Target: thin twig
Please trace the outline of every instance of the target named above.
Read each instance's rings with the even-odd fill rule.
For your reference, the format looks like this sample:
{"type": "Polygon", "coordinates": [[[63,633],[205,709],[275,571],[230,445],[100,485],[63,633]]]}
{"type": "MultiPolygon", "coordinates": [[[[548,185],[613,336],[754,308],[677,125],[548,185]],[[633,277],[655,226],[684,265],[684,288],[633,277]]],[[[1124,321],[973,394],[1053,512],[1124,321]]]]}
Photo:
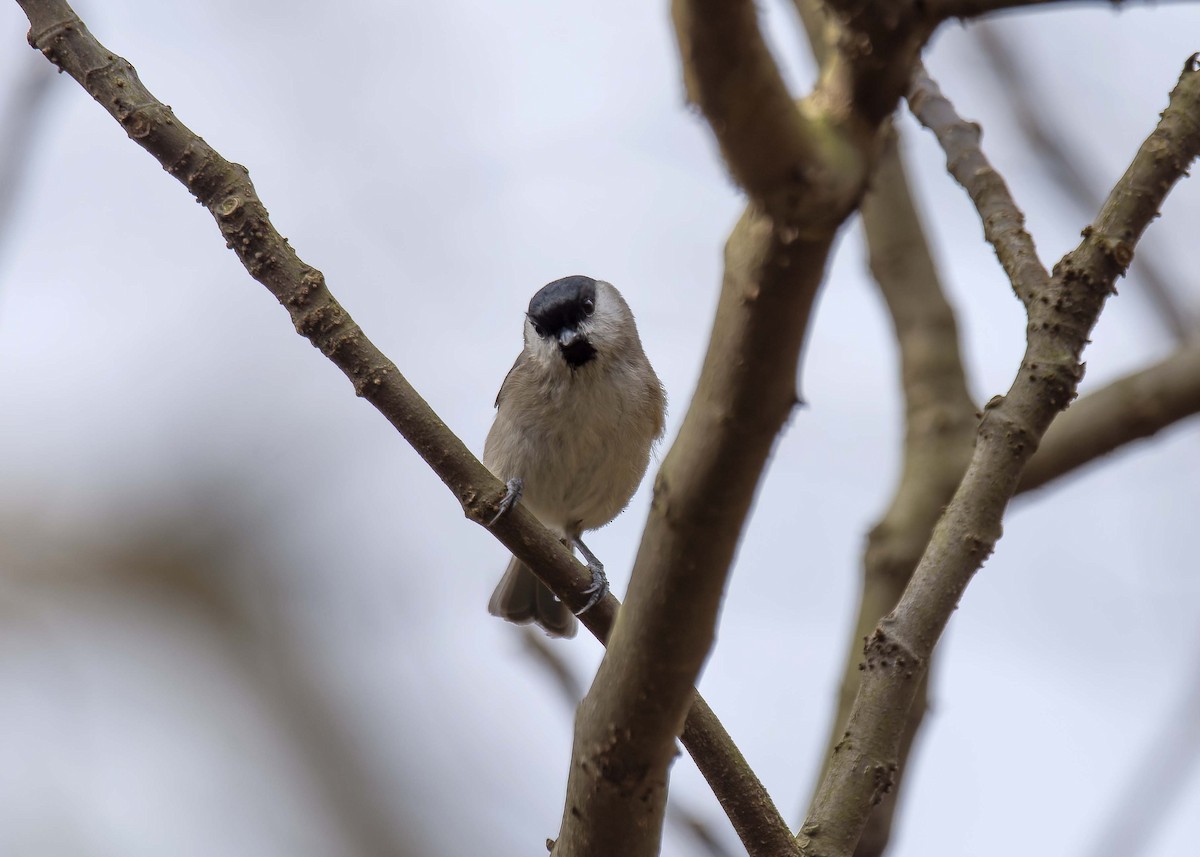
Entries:
{"type": "Polygon", "coordinates": [[[806,854],[850,857],[874,805],[890,789],[906,721],[934,648],[972,577],[996,546],[1006,506],[1017,487],[1021,472],[1054,417],[1070,403],[1082,373],[1080,356],[1117,277],[1126,270],[1135,245],[1170,190],[1200,152],[1200,69],[1195,55],[1189,59],[1159,123],[1084,234],[1083,242],[1060,261],[1047,288],[1034,296],[1029,311],[1026,354],[1008,394],[995,397],[985,408],[970,466],[895,610],[882,620],[864,648],[863,677],[845,732],[799,837],[806,854]]]}
{"type": "Polygon", "coordinates": [[[908,97],[910,108],[919,121],[936,135],[946,153],[949,172],[967,191],[979,212],[986,239],[992,246],[1018,297],[1028,308],[1032,300],[1046,288],[1050,276],[1039,260],[1032,238],[1024,227],[1024,216],[1013,199],[1003,179],[990,164],[980,147],[981,131],[978,125],[963,120],[922,66],[914,74],[908,97]]]}
{"type": "MultiPolygon", "coordinates": [[[[482,525],[493,519],[505,489],[440,419],[327,290],[323,273],[304,263],[271,223],[244,167],[230,163],[181,122],[141,84],[132,66],[98,42],[64,0],[17,0],[31,21],[30,43],[75,80],[212,213],[229,247],[237,254],[251,276],[268,288],[288,311],[297,330],[325,354],[353,383],[356,393],[372,404],[405,438],[453,492],[469,518],[482,525]]],[[[709,783],[739,830],[787,827],[741,755],[713,713],[693,689],[684,742],[709,783]]],[[[577,610],[588,602],[591,576],[527,510],[518,506],[489,531],[532,569],[568,605],[577,610]]],[[[610,594],[582,617],[583,624],[605,643],[620,603],[610,594]]]]}
{"type": "MultiPolygon", "coordinates": [[[[1080,165],[1079,141],[1068,147],[1059,132],[1044,122],[1031,94],[1040,90],[1027,71],[1028,63],[1020,61],[1012,48],[994,26],[986,24],[971,28],[995,76],[1001,80],[1000,91],[1009,104],[1023,133],[1038,156],[1036,160],[1041,170],[1084,217],[1089,215],[1100,205],[1099,182],[1085,175],[1080,165]]],[[[1175,283],[1179,278],[1168,277],[1161,272],[1153,254],[1142,253],[1135,258],[1128,277],[1142,286],[1133,293],[1144,295],[1150,304],[1157,322],[1179,343],[1200,335],[1200,327],[1184,299],[1176,293],[1175,283]]]]}

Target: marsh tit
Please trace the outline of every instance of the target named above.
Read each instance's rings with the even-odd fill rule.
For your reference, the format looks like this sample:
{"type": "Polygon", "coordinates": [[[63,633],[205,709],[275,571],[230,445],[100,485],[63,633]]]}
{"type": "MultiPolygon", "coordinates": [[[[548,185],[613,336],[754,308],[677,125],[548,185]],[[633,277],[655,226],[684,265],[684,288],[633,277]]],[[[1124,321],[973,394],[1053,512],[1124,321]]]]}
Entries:
{"type": "MultiPolygon", "coordinates": [[[[602,565],[580,539],[582,533],[605,526],[625,508],[646,472],[652,446],[664,431],[665,393],[643,350],[632,313],[618,290],[609,283],[584,276],[571,276],[546,284],[531,299],[524,324],[524,347],[502,385],[496,400],[497,414],[484,446],[483,464],[508,486],[495,521],[519,501],[548,528],[584,556],[593,577],[591,599],[580,614],[600,600],[608,589],[602,565]]],[[[534,622],[552,636],[572,637],[578,625],[570,610],[514,556],[488,604],[490,613],[518,624],[534,622]]]]}

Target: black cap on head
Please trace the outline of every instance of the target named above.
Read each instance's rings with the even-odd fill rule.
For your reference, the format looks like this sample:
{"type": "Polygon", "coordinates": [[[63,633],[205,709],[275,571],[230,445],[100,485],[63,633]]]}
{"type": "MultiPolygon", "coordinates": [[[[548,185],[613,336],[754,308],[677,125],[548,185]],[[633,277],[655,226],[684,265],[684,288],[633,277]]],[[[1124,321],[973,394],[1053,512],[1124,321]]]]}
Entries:
{"type": "Polygon", "coordinates": [[[586,276],[574,275],[551,282],[538,291],[530,301],[528,315],[542,335],[553,335],[568,327],[576,327],[586,316],[590,315],[596,299],[596,280],[586,276]]]}

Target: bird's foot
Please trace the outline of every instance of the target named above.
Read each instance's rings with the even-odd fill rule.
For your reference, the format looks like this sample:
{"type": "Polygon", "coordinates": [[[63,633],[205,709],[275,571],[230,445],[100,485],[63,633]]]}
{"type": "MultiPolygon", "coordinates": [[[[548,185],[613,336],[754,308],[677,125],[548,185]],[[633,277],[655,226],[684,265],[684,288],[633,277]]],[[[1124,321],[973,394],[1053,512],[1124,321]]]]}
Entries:
{"type": "Polygon", "coordinates": [[[608,592],[610,587],[602,566],[589,564],[588,568],[592,575],[592,583],[583,591],[591,596],[583,607],[575,612],[575,616],[581,616],[602,600],[608,592]]]}
{"type": "Polygon", "coordinates": [[[583,607],[575,612],[575,616],[580,616],[592,608],[603,599],[608,592],[610,587],[601,562],[578,538],[572,540],[572,544],[585,557],[586,565],[592,576],[592,582],[583,592],[590,595],[589,599],[583,607]]]}
{"type": "Polygon", "coordinates": [[[496,513],[488,523],[489,528],[493,526],[510,511],[520,500],[523,494],[523,480],[518,477],[507,480],[505,494],[498,505],[496,513]]]}

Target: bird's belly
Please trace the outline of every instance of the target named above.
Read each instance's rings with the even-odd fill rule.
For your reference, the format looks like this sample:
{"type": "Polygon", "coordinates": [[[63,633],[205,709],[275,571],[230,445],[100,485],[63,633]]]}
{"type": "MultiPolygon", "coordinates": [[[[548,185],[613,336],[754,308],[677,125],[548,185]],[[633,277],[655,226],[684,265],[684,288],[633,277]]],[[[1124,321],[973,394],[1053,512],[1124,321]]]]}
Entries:
{"type": "Polygon", "coordinates": [[[545,525],[566,535],[574,535],[606,525],[625,507],[640,481],[648,462],[649,444],[605,443],[601,438],[614,436],[595,427],[561,433],[515,432],[504,450],[495,449],[488,466],[502,479],[521,478],[524,483],[523,504],[545,525]]]}
{"type": "Polygon", "coordinates": [[[526,502],[540,519],[563,528],[565,532],[580,532],[594,529],[608,523],[624,508],[636,488],[641,474],[640,469],[631,476],[629,463],[612,460],[603,450],[587,449],[568,449],[560,459],[545,466],[540,462],[532,467],[526,481],[526,502]]]}

